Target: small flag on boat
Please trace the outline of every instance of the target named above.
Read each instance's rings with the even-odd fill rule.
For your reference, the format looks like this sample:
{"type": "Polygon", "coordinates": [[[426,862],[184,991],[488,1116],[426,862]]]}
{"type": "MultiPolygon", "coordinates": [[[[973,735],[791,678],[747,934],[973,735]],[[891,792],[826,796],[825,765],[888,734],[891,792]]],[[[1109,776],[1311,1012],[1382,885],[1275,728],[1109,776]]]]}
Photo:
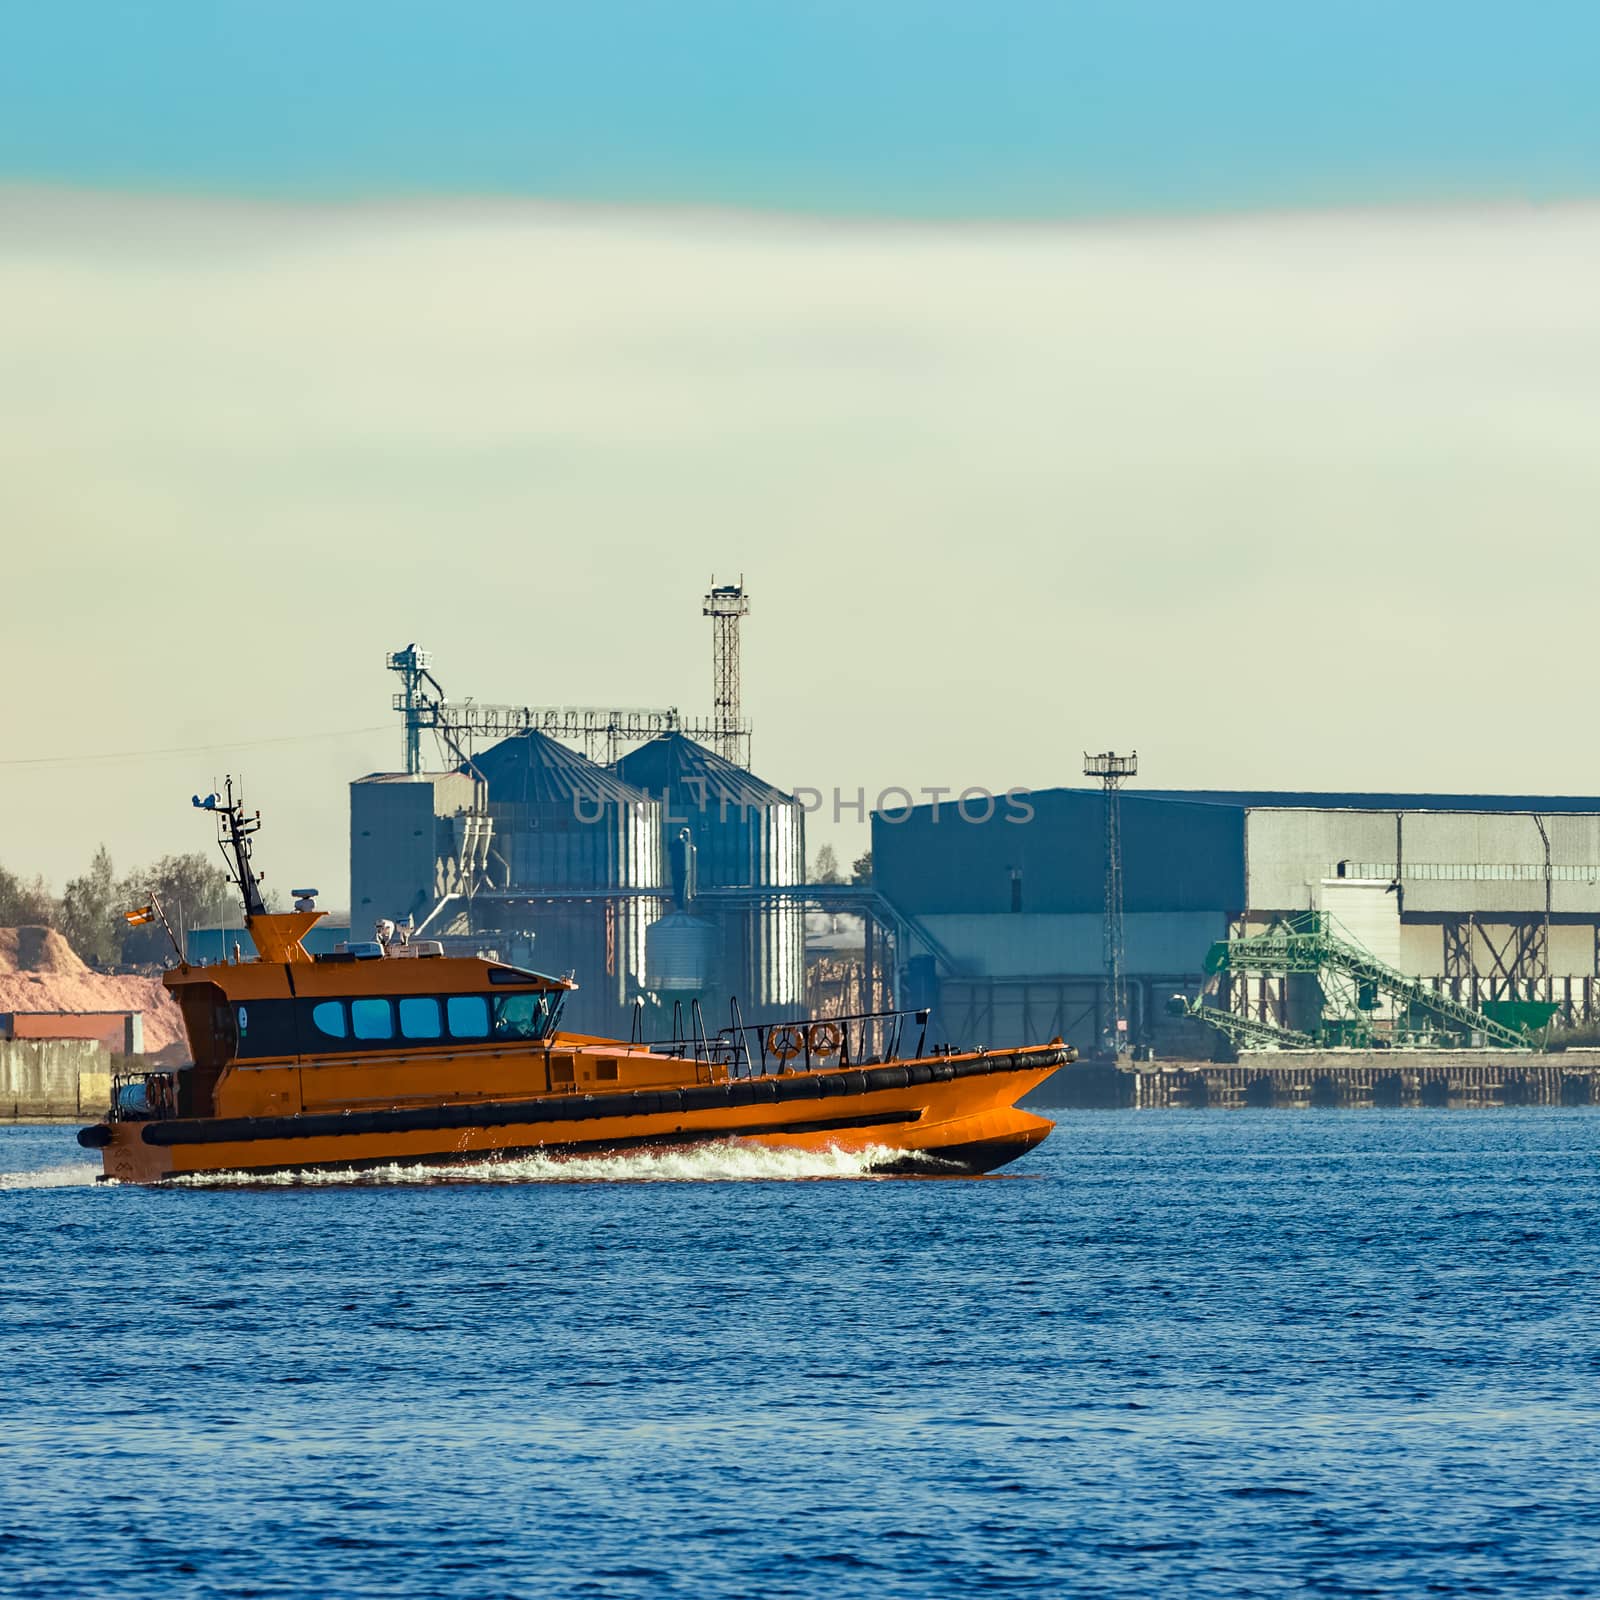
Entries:
{"type": "Polygon", "coordinates": [[[123,913],[124,919],[131,928],[153,922],[156,918],[156,912],[153,904],[148,904],[143,907],[123,913]]]}

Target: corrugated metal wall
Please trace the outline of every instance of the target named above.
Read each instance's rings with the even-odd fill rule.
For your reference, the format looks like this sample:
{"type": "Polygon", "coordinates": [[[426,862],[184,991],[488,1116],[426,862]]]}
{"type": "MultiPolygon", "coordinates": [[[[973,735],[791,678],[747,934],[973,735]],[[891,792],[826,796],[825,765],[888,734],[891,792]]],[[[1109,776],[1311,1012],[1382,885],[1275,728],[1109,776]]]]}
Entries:
{"type": "MultiPolygon", "coordinates": [[[[767,907],[731,914],[724,946],[731,965],[727,977],[751,1020],[764,1020],[771,1014],[793,1014],[804,1002],[804,912],[797,906],[779,902],[767,907]]],[[[786,803],[751,810],[743,819],[734,814],[726,824],[711,815],[703,834],[707,852],[700,857],[700,887],[793,885],[804,881],[803,813],[798,804],[786,803]],[[708,877],[707,854],[712,858],[708,877]]]]}
{"type": "MultiPolygon", "coordinates": [[[[1013,915],[931,914],[918,921],[950,953],[962,975],[981,977],[1045,977],[1096,974],[1103,970],[1104,919],[1102,914],[1021,913],[1013,915]]],[[[1201,971],[1209,945],[1227,936],[1228,920],[1222,911],[1167,913],[1134,913],[1125,918],[1126,971],[1135,976],[1201,971]]]]}
{"type": "Polygon", "coordinates": [[[1396,858],[1397,819],[1393,812],[1319,811],[1252,809],[1246,815],[1246,860],[1248,876],[1248,907],[1253,911],[1289,911],[1311,909],[1316,903],[1317,886],[1324,877],[1333,877],[1339,861],[1352,862],[1351,876],[1362,877],[1385,875],[1366,870],[1367,864],[1391,862],[1396,858]]]}
{"type": "Polygon", "coordinates": [[[1532,815],[1478,816],[1455,813],[1413,813],[1403,818],[1403,878],[1406,912],[1543,914],[1545,904],[1543,843],[1532,815]]]}
{"type": "MultiPolygon", "coordinates": [[[[1533,815],[1518,812],[1275,807],[1192,802],[1125,795],[1122,802],[1126,911],[1301,910],[1314,905],[1315,885],[1345,860],[1351,876],[1387,876],[1403,863],[1407,911],[1543,911],[1543,848],[1533,815]]],[[[872,835],[876,881],[888,899],[912,915],[1007,912],[1011,908],[1012,872],[1020,872],[1022,908],[1026,912],[1093,913],[1102,907],[1104,888],[1103,806],[1098,791],[1054,789],[1029,796],[1034,817],[1026,822],[1009,822],[1003,801],[990,821],[965,823],[952,804],[917,807],[899,822],[875,814],[872,835]]],[[[1544,816],[1551,840],[1553,910],[1600,916],[1600,815],[1556,810],[1544,816]]]]}
{"type": "MultiPolygon", "coordinates": [[[[1251,809],[1246,824],[1249,905],[1253,911],[1296,910],[1314,903],[1314,883],[1344,860],[1352,877],[1401,877],[1405,914],[1534,916],[1545,912],[1544,845],[1534,815],[1524,813],[1308,811],[1251,809]]],[[[1542,817],[1550,839],[1552,913],[1600,917],[1600,817],[1556,813],[1542,817]]]]}
{"type": "Polygon", "coordinates": [[[570,802],[554,801],[532,804],[491,804],[489,810],[494,822],[494,845],[510,866],[512,888],[564,889],[618,887],[654,888],[663,886],[659,801],[640,799],[627,804],[608,803],[580,813],[570,802]]]}
{"type": "MultiPolygon", "coordinates": [[[[1104,899],[1105,832],[1103,798],[1098,791],[1050,790],[1028,796],[1031,820],[1009,821],[1018,811],[1002,799],[990,821],[965,822],[954,804],[916,808],[900,823],[874,814],[872,825],[874,881],[900,910],[913,915],[1010,912],[1014,870],[1019,872],[1023,911],[1047,913],[1099,913],[1104,899]]],[[[1241,910],[1244,905],[1244,810],[1238,807],[1123,796],[1122,813],[1126,912],[1241,910]]]]}
{"type": "Polygon", "coordinates": [[[1399,897],[1386,880],[1364,880],[1347,878],[1323,881],[1318,887],[1317,897],[1320,908],[1335,918],[1345,935],[1390,967],[1399,968],[1402,953],[1399,897]]]}
{"type": "MultiPolygon", "coordinates": [[[[652,740],[622,758],[618,775],[661,799],[663,834],[669,839],[686,827],[694,841],[699,891],[792,886],[804,882],[804,810],[793,798],[679,734],[652,740]]],[[[717,977],[706,993],[709,1002],[737,994],[748,1021],[793,1015],[804,1003],[804,913],[798,906],[776,899],[770,904],[717,910],[722,930],[717,977]]]]}
{"type": "Polygon", "coordinates": [[[1600,816],[1554,815],[1543,818],[1550,837],[1553,868],[1552,911],[1557,914],[1567,913],[1588,914],[1600,901],[1600,816]]]}
{"type": "Polygon", "coordinates": [[[698,877],[701,888],[765,885],[791,885],[803,881],[803,812],[797,803],[787,801],[745,808],[729,806],[725,818],[716,804],[685,810],[681,796],[672,796],[670,818],[686,820],[696,843],[698,877]]]}
{"type": "Polygon", "coordinates": [[[930,1042],[951,1043],[964,1048],[1000,1048],[1042,1042],[1058,1036],[1086,1053],[1099,1047],[1102,999],[1098,984],[1088,981],[951,979],[944,982],[930,1022],[930,1042]]]}

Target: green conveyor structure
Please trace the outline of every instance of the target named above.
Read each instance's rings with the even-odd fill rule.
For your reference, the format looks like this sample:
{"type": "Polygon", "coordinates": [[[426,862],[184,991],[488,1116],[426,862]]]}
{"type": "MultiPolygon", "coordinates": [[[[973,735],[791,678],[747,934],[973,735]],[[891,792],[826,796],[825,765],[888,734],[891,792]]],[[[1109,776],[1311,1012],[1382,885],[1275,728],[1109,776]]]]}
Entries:
{"type": "Polygon", "coordinates": [[[1236,1047],[1259,1049],[1307,1049],[1316,1047],[1318,1041],[1308,1034],[1250,1017],[1204,1005],[1203,998],[1184,1002],[1180,1014],[1195,1018],[1225,1034],[1236,1047]]]}
{"type": "MultiPolygon", "coordinates": [[[[1259,934],[1213,943],[1206,958],[1206,974],[1293,975],[1333,976],[1370,993],[1387,995],[1414,1014],[1422,1013],[1439,1019],[1450,1032],[1481,1035],[1484,1042],[1519,1049],[1533,1048],[1528,1033],[1498,1021],[1388,966],[1359,944],[1327,912],[1307,911],[1281,918],[1259,934]]],[[[1302,1049],[1320,1042],[1307,1035],[1195,1003],[1188,1013],[1218,1028],[1238,1043],[1251,1042],[1241,1022],[1258,1031],[1260,1044],[1302,1049]]]]}

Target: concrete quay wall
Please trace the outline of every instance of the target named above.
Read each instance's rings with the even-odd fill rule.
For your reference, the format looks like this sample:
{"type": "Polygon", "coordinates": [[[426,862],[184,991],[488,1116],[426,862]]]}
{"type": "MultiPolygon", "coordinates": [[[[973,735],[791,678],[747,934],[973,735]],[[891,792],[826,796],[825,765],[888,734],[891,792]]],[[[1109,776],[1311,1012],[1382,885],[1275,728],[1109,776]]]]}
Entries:
{"type": "Polygon", "coordinates": [[[110,1053],[95,1040],[0,1040],[0,1122],[95,1120],[103,1116],[110,1101],[112,1065],[110,1053]]]}

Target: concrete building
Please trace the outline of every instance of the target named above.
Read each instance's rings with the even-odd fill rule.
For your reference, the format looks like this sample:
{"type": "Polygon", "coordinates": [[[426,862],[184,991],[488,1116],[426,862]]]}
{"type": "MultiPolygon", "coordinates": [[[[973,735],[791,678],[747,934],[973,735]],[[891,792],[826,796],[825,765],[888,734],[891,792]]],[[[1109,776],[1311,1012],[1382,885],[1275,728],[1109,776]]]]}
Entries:
{"type": "MultiPolygon", "coordinates": [[[[1194,1024],[1169,1025],[1162,1012],[1168,994],[1200,992],[1206,951],[1213,941],[1257,931],[1288,911],[1330,911],[1354,938],[1393,967],[1435,983],[1463,1001],[1551,999],[1573,1020],[1600,1015],[1600,798],[1126,790],[1122,797],[1125,933],[1134,1036],[1167,1050],[1205,1048],[1205,1031],[1194,1024]]],[[[1060,1034],[1092,1049],[1104,1024],[1105,805],[1100,789],[1063,789],[1034,792],[1023,806],[998,805],[986,820],[967,821],[950,804],[873,818],[874,879],[879,892],[935,947],[939,1010],[950,1038],[999,1045],[1060,1034]]],[[[1238,999],[1265,1018],[1280,1018],[1284,1001],[1271,980],[1256,980],[1261,989],[1238,999]]]]}

